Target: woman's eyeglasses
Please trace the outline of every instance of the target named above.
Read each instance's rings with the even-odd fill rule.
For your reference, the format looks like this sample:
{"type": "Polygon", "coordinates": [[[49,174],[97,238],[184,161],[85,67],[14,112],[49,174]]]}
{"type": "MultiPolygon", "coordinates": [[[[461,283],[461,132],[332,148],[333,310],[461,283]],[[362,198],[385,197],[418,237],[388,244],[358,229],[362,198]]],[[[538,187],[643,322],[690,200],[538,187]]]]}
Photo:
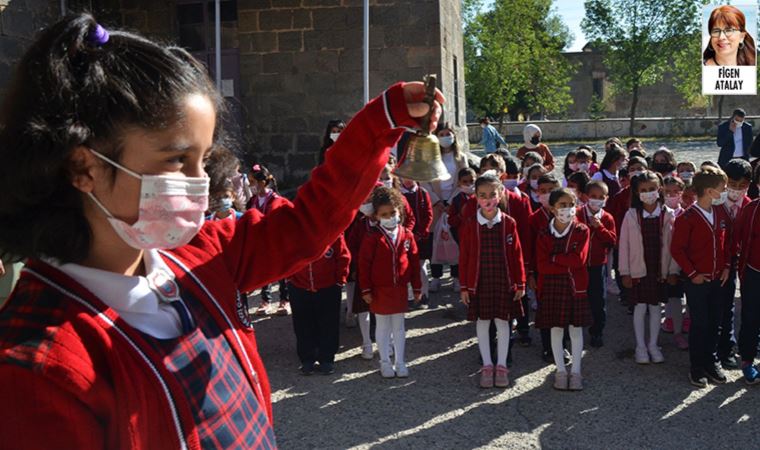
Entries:
{"type": "Polygon", "coordinates": [[[710,35],[714,38],[716,38],[720,37],[721,33],[726,34],[724,35],[728,38],[732,36],[736,33],[742,30],[731,28],[729,28],[725,29],[715,28],[710,31],[710,35]]]}

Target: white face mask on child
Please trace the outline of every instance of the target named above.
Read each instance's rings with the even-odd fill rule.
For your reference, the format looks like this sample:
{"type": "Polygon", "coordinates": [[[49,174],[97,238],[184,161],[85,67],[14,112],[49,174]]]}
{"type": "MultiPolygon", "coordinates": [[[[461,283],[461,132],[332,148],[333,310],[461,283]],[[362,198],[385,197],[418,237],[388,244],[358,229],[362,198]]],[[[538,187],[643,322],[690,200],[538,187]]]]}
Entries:
{"type": "Polygon", "coordinates": [[[567,208],[561,208],[557,209],[556,217],[559,222],[563,224],[567,224],[572,221],[576,214],[576,207],[569,207],[567,208]]]}
{"type": "Polygon", "coordinates": [[[592,211],[597,212],[603,208],[606,204],[606,200],[600,199],[589,199],[587,204],[592,211]]]}
{"type": "Polygon", "coordinates": [[[400,218],[398,214],[395,215],[389,218],[381,218],[380,221],[381,226],[386,229],[391,230],[395,229],[399,224],[400,222],[400,218]]]}
{"type": "Polygon", "coordinates": [[[659,191],[653,191],[649,192],[643,192],[639,193],[639,197],[642,202],[647,205],[651,205],[655,203],[659,200],[660,196],[660,195],[659,191]]]}
{"type": "Polygon", "coordinates": [[[119,236],[131,247],[138,249],[173,249],[188,244],[204,224],[204,214],[208,207],[209,177],[174,177],[159,175],[141,175],[122,166],[92,149],[93,154],[120,170],[141,181],[138,220],[132,225],[114,217],[91,192],[87,194],[105,214],[109,222],[119,236]]]}

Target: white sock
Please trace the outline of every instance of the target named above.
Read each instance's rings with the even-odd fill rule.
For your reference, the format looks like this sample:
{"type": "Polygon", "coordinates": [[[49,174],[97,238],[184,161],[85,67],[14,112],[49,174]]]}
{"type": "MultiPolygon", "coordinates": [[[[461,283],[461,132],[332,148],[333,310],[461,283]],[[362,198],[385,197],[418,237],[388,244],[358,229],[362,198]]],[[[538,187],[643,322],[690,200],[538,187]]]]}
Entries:
{"type": "Polygon", "coordinates": [[[391,321],[392,344],[394,348],[394,355],[396,368],[404,364],[405,358],[405,313],[398,313],[390,315],[391,321]]]}
{"type": "Polygon", "coordinates": [[[363,346],[371,346],[372,344],[370,336],[370,313],[368,312],[357,313],[357,317],[363,343],[363,346]]]}
{"type": "Polygon", "coordinates": [[[551,340],[551,345],[552,351],[554,358],[556,367],[558,372],[562,373],[566,373],[566,369],[564,361],[564,351],[563,344],[564,332],[564,328],[558,327],[553,327],[550,332],[551,340]]]}
{"type": "Polygon", "coordinates": [[[572,374],[581,374],[581,364],[583,348],[583,328],[570,325],[569,328],[569,333],[571,341],[572,367],[572,374]]]}
{"type": "Polygon", "coordinates": [[[390,363],[390,357],[389,353],[392,328],[392,316],[388,315],[376,314],[376,325],[375,336],[381,363],[390,363]]]}
{"type": "Polygon", "coordinates": [[[497,364],[506,367],[506,363],[509,349],[510,327],[510,323],[511,322],[496,318],[494,320],[497,332],[497,364]]]}
{"type": "Polygon", "coordinates": [[[645,337],[645,317],[647,309],[647,304],[636,304],[634,308],[633,317],[634,332],[636,341],[637,348],[646,348],[645,337]]]}
{"type": "Polygon", "coordinates": [[[346,310],[347,316],[351,315],[353,311],[353,302],[355,291],[355,282],[351,281],[346,283],[346,300],[347,306],[346,310]]]}
{"type": "Polygon", "coordinates": [[[673,325],[673,334],[681,334],[683,330],[683,319],[682,298],[670,298],[668,302],[669,310],[673,325]]]}
{"type": "Polygon", "coordinates": [[[422,292],[423,296],[429,297],[429,280],[428,271],[429,261],[425,259],[420,266],[421,270],[422,292]]]}
{"type": "Polygon", "coordinates": [[[660,305],[650,305],[648,306],[650,317],[649,323],[650,325],[650,333],[649,348],[656,348],[657,346],[658,338],[661,325],[661,310],[660,305]]]}
{"type": "Polygon", "coordinates": [[[476,334],[480,351],[484,366],[493,366],[493,362],[491,356],[489,331],[490,325],[490,320],[484,320],[478,319],[476,322],[476,334]]]}

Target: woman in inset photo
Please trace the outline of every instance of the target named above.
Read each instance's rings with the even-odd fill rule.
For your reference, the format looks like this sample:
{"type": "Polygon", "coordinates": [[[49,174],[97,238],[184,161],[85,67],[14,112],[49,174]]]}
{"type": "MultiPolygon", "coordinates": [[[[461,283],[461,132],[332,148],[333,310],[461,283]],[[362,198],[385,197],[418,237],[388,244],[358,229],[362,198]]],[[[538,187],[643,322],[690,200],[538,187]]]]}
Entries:
{"type": "Polygon", "coordinates": [[[710,15],[707,28],[710,35],[710,40],[703,54],[703,61],[706,66],[754,66],[756,62],[756,48],[754,39],[746,30],[746,19],[743,12],[734,6],[725,5],[715,8],[710,15]]]}

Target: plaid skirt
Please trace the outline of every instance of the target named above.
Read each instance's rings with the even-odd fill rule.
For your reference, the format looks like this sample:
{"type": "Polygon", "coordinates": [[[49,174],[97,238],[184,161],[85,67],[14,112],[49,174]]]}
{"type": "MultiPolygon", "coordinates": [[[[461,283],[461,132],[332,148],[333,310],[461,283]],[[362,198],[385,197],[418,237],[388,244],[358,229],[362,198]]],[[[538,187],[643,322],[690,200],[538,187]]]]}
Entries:
{"type": "Polygon", "coordinates": [[[660,275],[661,253],[660,222],[660,218],[648,218],[641,221],[642,233],[642,237],[644,248],[644,257],[647,270],[647,275],[643,278],[633,280],[633,285],[629,295],[629,301],[632,305],[639,304],[646,304],[655,305],[667,301],[668,295],[668,285],[659,281],[660,275]]]}
{"type": "Polygon", "coordinates": [[[569,274],[560,275],[541,275],[539,279],[538,296],[538,307],[535,319],[535,328],[546,329],[556,327],[564,327],[571,325],[578,327],[587,327],[593,325],[593,318],[588,297],[578,298],[574,294],[569,274]]]}

